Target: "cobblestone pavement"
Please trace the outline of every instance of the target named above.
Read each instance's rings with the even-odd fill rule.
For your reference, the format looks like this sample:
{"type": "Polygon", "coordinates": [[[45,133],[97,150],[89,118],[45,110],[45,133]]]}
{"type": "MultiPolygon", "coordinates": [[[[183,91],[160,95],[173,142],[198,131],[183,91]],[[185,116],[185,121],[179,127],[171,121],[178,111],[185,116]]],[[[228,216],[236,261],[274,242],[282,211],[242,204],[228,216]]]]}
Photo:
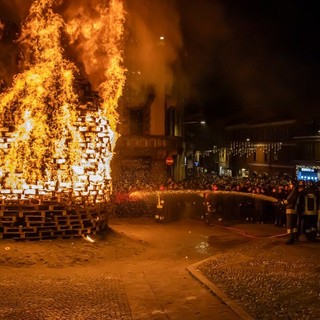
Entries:
{"type": "Polygon", "coordinates": [[[21,320],[87,320],[93,319],[174,320],[207,320],[214,316],[214,320],[233,320],[240,319],[236,314],[189,274],[186,267],[190,264],[211,256],[212,252],[207,242],[210,229],[199,221],[184,221],[167,224],[159,224],[150,219],[120,219],[110,221],[110,231],[102,237],[93,236],[94,242],[77,239],[46,241],[15,242],[7,240],[0,243],[0,319],[21,320]]]}
{"type": "Polygon", "coordinates": [[[98,277],[93,277],[81,275],[58,275],[54,276],[50,275],[33,276],[20,274],[10,275],[2,273],[0,277],[0,304],[1,314],[0,318],[4,320],[44,320],[42,319],[59,320],[63,319],[78,320],[88,319],[97,320],[132,320],[131,312],[123,284],[120,279],[110,275],[102,275],[98,277]]]}
{"type": "Polygon", "coordinates": [[[224,253],[216,255],[199,266],[199,270],[213,283],[226,293],[234,301],[240,305],[257,320],[268,320],[272,319],[283,320],[316,320],[320,319],[320,255],[320,243],[313,243],[303,240],[293,246],[287,247],[282,239],[256,239],[224,253]]]}
{"type": "Polygon", "coordinates": [[[163,224],[156,223],[151,219],[112,219],[110,223],[110,231],[103,237],[96,237],[92,243],[83,239],[29,242],[0,241],[0,320],[89,320],[94,319],[167,320],[224,320],[257,319],[295,320],[305,319],[312,320],[319,319],[320,299],[320,291],[319,268],[320,264],[319,243],[307,243],[303,238],[298,245],[289,246],[285,245],[286,237],[272,237],[284,231],[270,225],[242,224],[233,224],[231,228],[218,224],[211,226],[205,225],[202,221],[184,220],[163,224]],[[250,316],[244,317],[190,275],[187,268],[198,263],[204,275],[250,316]],[[243,233],[234,231],[242,229],[243,233]]]}

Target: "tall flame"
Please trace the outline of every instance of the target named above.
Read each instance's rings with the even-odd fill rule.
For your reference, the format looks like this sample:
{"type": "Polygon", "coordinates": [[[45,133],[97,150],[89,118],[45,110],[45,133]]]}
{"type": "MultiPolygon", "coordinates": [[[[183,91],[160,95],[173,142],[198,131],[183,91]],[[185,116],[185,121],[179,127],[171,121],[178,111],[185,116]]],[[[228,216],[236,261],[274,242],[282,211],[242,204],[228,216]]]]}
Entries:
{"type": "Polygon", "coordinates": [[[2,171],[9,172],[9,178],[6,182],[16,189],[18,184],[16,173],[22,170],[22,178],[31,183],[44,182],[48,176],[56,176],[56,168],[52,164],[52,158],[66,157],[69,162],[80,160],[79,150],[72,147],[80,139],[75,130],[77,97],[74,92],[72,84],[75,70],[74,66],[63,57],[63,51],[61,47],[60,39],[63,22],[61,18],[51,10],[54,1],[36,0],[32,6],[28,17],[24,25],[19,42],[25,46],[25,63],[26,71],[15,77],[12,88],[0,96],[0,121],[14,126],[16,129],[12,136],[13,140],[11,147],[1,163],[2,171]],[[74,143],[65,144],[68,138],[74,143]]]}
{"type": "Polygon", "coordinates": [[[124,12],[123,3],[118,0],[110,0],[109,7],[104,6],[92,0],[92,12],[91,16],[86,16],[83,8],[78,8],[75,15],[68,21],[67,30],[71,37],[72,43],[76,43],[82,57],[85,67],[87,73],[94,86],[98,88],[99,93],[103,100],[102,109],[109,122],[111,128],[115,133],[118,120],[118,114],[116,111],[118,100],[120,98],[125,81],[125,69],[121,67],[123,60],[123,54],[121,46],[121,42],[124,31],[124,12]]]}
{"type": "MultiPolygon", "coordinates": [[[[115,142],[117,117],[116,107],[125,81],[124,70],[121,66],[122,60],[120,45],[123,30],[124,16],[123,6],[121,0],[111,0],[109,8],[99,8],[104,26],[98,21],[95,28],[100,29],[99,39],[105,59],[96,63],[104,65],[104,78],[99,85],[102,102],[97,111],[82,111],[74,85],[77,70],[74,64],[65,58],[61,40],[61,33],[66,27],[62,17],[52,10],[56,0],[34,0],[28,16],[23,25],[21,36],[18,41],[24,48],[24,72],[15,76],[12,87],[0,95],[0,129],[0,175],[2,188],[24,190],[29,188],[62,190],[61,186],[85,194],[103,195],[108,185],[106,180],[110,179],[110,163],[115,142]]],[[[83,62],[88,65],[91,59],[83,62]]],[[[85,48],[90,51],[90,46],[85,48]]],[[[88,56],[83,58],[92,59],[88,56]]]]}

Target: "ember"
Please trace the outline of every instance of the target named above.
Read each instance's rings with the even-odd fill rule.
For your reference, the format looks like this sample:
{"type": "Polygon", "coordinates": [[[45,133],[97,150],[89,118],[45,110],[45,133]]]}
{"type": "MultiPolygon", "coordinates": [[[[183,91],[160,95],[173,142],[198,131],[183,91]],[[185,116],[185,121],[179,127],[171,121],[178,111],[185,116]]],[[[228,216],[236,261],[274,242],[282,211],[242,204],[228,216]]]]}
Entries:
{"type": "MultiPolygon", "coordinates": [[[[116,127],[118,120],[116,108],[125,81],[121,52],[121,43],[124,19],[124,12],[121,0],[111,0],[108,7],[96,6],[100,19],[95,23],[87,18],[82,22],[78,19],[72,19],[66,23],[60,15],[53,11],[54,0],[35,0],[32,5],[28,16],[24,22],[18,42],[23,48],[23,67],[24,71],[15,76],[12,86],[0,94],[0,172],[1,196],[0,227],[4,233],[8,231],[25,236],[27,231],[38,236],[40,227],[51,235],[58,235],[60,230],[58,221],[68,221],[60,217],[68,216],[68,210],[72,210],[73,219],[82,226],[74,234],[81,235],[83,230],[90,231],[81,220],[81,215],[90,212],[88,228],[94,228],[99,214],[103,211],[111,192],[111,180],[110,163],[117,138],[116,127]],[[71,44],[80,37],[89,41],[80,41],[91,56],[82,56],[86,71],[90,75],[90,65],[93,60],[93,68],[103,68],[103,76],[99,77],[98,89],[101,99],[89,103],[81,104],[75,83],[79,72],[74,64],[66,59],[62,45],[62,33],[67,30],[71,44]],[[103,53],[104,59],[97,62],[98,50],[103,53]],[[31,225],[28,214],[35,217],[36,224],[31,225]],[[47,221],[52,229],[45,228],[47,221]],[[93,26],[91,30],[84,24],[93,26]],[[18,219],[16,215],[25,219],[18,219]]],[[[72,224],[68,223],[63,224],[65,229],[72,224]]]]}

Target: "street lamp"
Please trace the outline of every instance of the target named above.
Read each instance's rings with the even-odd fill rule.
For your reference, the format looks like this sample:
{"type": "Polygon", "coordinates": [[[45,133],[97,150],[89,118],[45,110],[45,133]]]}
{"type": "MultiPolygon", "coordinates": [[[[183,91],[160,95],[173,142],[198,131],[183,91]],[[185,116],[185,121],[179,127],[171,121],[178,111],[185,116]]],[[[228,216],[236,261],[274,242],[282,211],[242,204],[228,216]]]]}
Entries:
{"type": "Polygon", "coordinates": [[[191,121],[183,122],[183,124],[199,124],[204,125],[207,123],[203,120],[199,121],[191,121]]]}

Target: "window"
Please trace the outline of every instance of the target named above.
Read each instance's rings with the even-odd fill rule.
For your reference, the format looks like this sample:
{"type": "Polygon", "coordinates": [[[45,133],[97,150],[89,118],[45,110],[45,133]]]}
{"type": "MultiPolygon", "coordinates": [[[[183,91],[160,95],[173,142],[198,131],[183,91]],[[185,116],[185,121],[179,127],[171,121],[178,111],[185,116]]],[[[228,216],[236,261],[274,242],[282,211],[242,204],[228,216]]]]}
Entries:
{"type": "Polygon", "coordinates": [[[143,110],[141,109],[134,109],[130,110],[130,134],[133,135],[142,135],[143,133],[143,110]]]}
{"type": "Polygon", "coordinates": [[[175,123],[175,118],[176,114],[174,109],[175,108],[171,107],[166,111],[166,135],[174,136],[175,134],[175,129],[174,131],[175,123]]]}

